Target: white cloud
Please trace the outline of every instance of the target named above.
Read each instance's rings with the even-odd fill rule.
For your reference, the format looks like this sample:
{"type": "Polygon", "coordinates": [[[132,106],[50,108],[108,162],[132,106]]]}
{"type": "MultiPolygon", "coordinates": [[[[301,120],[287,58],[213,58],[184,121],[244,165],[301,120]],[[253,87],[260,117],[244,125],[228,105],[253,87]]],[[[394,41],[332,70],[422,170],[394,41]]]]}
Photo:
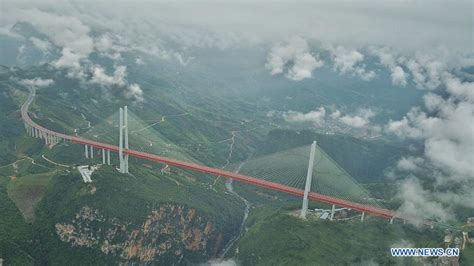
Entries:
{"type": "Polygon", "coordinates": [[[129,85],[126,79],[127,73],[125,66],[116,66],[113,75],[108,75],[105,71],[105,69],[98,65],[97,65],[92,68],[92,77],[89,82],[94,84],[98,84],[105,87],[115,86],[121,89],[123,89],[123,93],[126,98],[133,100],[137,102],[144,102],[143,92],[139,85],[135,83],[129,85]]]}
{"type": "MultiPolygon", "coordinates": [[[[381,130],[376,126],[370,125],[370,119],[375,116],[375,112],[370,109],[361,109],[357,110],[354,114],[342,114],[342,112],[337,109],[333,111],[328,115],[326,110],[324,107],[320,107],[316,110],[306,113],[291,111],[285,112],[282,114],[285,121],[290,122],[309,122],[317,125],[321,125],[326,122],[329,118],[344,124],[353,128],[362,129],[369,129],[375,132],[381,130]]],[[[273,111],[270,115],[274,115],[273,111]]]]}
{"type": "Polygon", "coordinates": [[[144,100],[143,96],[143,92],[139,85],[134,83],[134,84],[129,85],[125,91],[125,96],[126,98],[135,100],[137,102],[143,102],[144,100]]]}
{"type": "Polygon", "coordinates": [[[331,113],[330,117],[335,120],[337,120],[345,124],[346,125],[356,128],[362,128],[368,126],[370,123],[370,119],[375,116],[375,112],[374,112],[370,109],[359,109],[356,113],[352,115],[348,114],[343,115],[340,110],[335,110],[335,111],[331,113]]]}
{"type": "Polygon", "coordinates": [[[462,82],[457,78],[450,74],[446,72],[444,74],[444,80],[447,91],[458,98],[459,99],[468,101],[472,103],[474,103],[474,82],[462,82]]]}
{"type": "MultiPolygon", "coordinates": [[[[71,67],[77,74],[81,59],[87,58],[94,48],[92,39],[89,35],[90,30],[88,26],[84,25],[81,20],[74,16],[61,15],[36,9],[28,8],[30,9],[12,9],[12,14],[7,14],[7,20],[11,15],[17,21],[28,21],[41,32],[47,35],[54,45],[63,48],[62,57],[57,60],[54,65],[61,68],[67,67],[71,67]]],[[[36,45],[39,44],[36,40],[36,45]]]]}
{"type": "Polygon", "coordinates": [[[303,113],[294,111],[289,111],[283,114],[284,119],[288,122],[310,122],[316,124],[320,124],[324,120],[326,113],[326,111],[324,107],[320,107],[315,111],[311,111],[307,113],[303,113]]]}
{"type": "Polygon", "coordinates": [[[78,54],[68,48],[63,48],[61,54],[62,52],[62,56],[57,60],[52,63],[55,67],[60,68],[70,68],[77,71],[82,71],[82,66],[81,68],[80,60],[82,59],[81,55],[78,54]]]}
{"type": "Polygon", "coordinates": [[[391,72],[392,83],[395,85],[401,86],[403,87],[407,85],[407,76],[402,67],[398,66],[394,66],[396,67],[391,68],[392,74],[391,72]]]}
{"type": "Polygon", "coordinates": [[[406,171],[414,172],[420,170],[420,165],[424,164],[425,160],[424,159],[420,157],[409,156],[407,157],[402,157],[397,163],[397,167],[399,170],[406,171]]]}
{"type": "Polygon", "coordinates": [[[33,45],[41,51],[46,54],[49,53],[52,48],[52,44],[47,40],[42,40],[34,37],[30,37],[29,39],[33,44],[33,45]]]}
{"type": "Polygon", "coordinates": [[[355,128],[359,128],[366,127],[370,122],[370,118],[374,117],[375,113],[370,109],[361,109],[354,115],[347,115],[339,116],[337,117],[337,115],[332,116],[333,118],[336,117],[342,122],[343,123],[347,125],[355,128]]]}
{"type": "Polygon", "coordinates": [[[404,201],[399,209],[400,213],[401,212],[405,215],[413,219],[417,219],[421,220],[427,218],[434,218],[443,220],[445,221],[453,216],[448,212],[444,206],[435,199],[430,191],[424,189],[422,185],[418,179],[414,178],[408,178],[402,182],[399,192],[398,197],[404,201]]]}
{"type": "Polygon", "coordinates": [[[180,53],[176,52],[173,53],[174,56],[177,60],[182,66],[186,66],[195,58],[193,57],[187,57],[187,58],[180,53]]]}
{"type": "Polygon", "coordinates": [[[135,64],[139,65],[143,65],[146,64],[142,58],[139,57],[135,59],[135,64]]]}
{"type": "Polygon", "coordinates": [[[419,4],[419,1],[378,1],[372,0],[356,1],[295,1],[290,5],[284,2],[256,1],[230,2],[201,1],[197,3],[176,1],[152,1],[131,6],[127,1],[97,1],[93,3],[77,1],[72,4],[68,1],[20,1],[6,0],[4,4],[7,11],[16,8],[36,8],[44,10],[51,10],[69,15],[76,15],[90,24],[99,25],[103,28],[112,29],[132,35],[139,36],[145,33],[155,33],[160,32],[187,46],[196,45],[216,47],[238,43],[265,40],[278,41],[295,34],[310,39],[316,39],[333,43],[352,43],[357,45],[376,44],[415,50],[419,47],[445,46],[454,51],[471,49],[471,2],[467,0],[460,0],[452,3],[440,0],[431,0],[429,6],[419,4]]]}
{"type": "Polygon", "coordinates": [[[374,71],[370,70],[370,71],[366,70],[366,65],[362,63],[364,60],[364,55],[356,50],[351,49],[347,49],[341,46],[334,47],[330,47],[329,50],[331,53],[332,59],[334,63],[334,69],[338,71],[342,74],[351,74],[359,77],[364,80],[368,81],[373,79],[376,75],[374,71]]]}
{"type": "Polygon", "coordinates": [[[411,110],[402,120],[389,122],[387,129],[392,132],[401,137],[423,139],[425,144],[425,156],[432,162],[452,174],[468,177],[474,177],[474,145],[474,104],[466,102],[458,102],[450,100],[444,100],[440,97],[429,96],[424,100],[430,110],[437,110],[436,116],[431,116],[418,109],[411,110]]]}
{"type": "Polygon", "coordinates": [[[295,37],[285,44],[279,44],[273,47],[267,57],[267,61],[265,65],[272,75],[280,74],[286,72],[285,76],[289,79],[297,81],[312,77],[312,73],[315,69],[323,66],[323,61],[319,60],[317,55],[315,56],[311,53],[308,45],[306,41],[300,37],[295,37]]]}
{"type": "Polygon", "coordinates": [[[474,83],[470,82],[463,82],[458,78],[443,70],[447,67],[436,61],[423,65],[413,60],[409,62],[415,81],[420,88],[436,91],[446,89],[438,94],[430,92],[423,97],[425,111],[421,108],[414,108],[398,121],[392,121],[386,126],[387,131],[395,134],[401,137],[422,140],[424,145],[423,156],[418,158],[412,157],[402,158],[398,164],[398,169],[410,172],[413,176],[403,184],[399,193],[404,200],[401,210],[409,213],[418,208],[421,214],[430,215],[444,220],[452,218],[449,214],[455,206],[464,206],[474,208],[474,175],[474,105],[474,99],[473,95],[474,83]],[[421,180],[425,180],[425,176],[434,179],[435,185],[431,192],[423,187],[421,180]],[[402,191],[410,186],[411,195],[402,191]],[[442,189],[446,186],[455,189],[442,189]],[[433,208],[438,208],[434,213],[433,208]]]}
{"type": "Polygon", "coordinates": [[[424,104],[428,112],[433,112],[437,110],[444,103],[444,99],[440,96],[436,94],[432,93],[428,93],[423,96],[424,104]]]}
{"type": "Polygon", "coordinates": [[[122,43],[123,39],[119,35],[115,35],[111,33],[105,33],[94,39],[94,47],[97,52],[102,56],[107,57],[115,61],[119,61],[122,60],[122,52],[131,51],[134,49],[129,47],[122,43]]]}
{"type": "Polygon", "coordinates": [[[406,67],[410,70],[413,77],[413,81],[419,89],[423,89],[434,90],[438,88],[443,84],[442,77],[443,73],[447,70],[447,66],[443,58],[433,58],[436,56],[425,54],[417,53],[415,58],[411,59],[406,63],[406,67]]]}
{"type": "Polygon", "coordinates": [[[308,53],[304,53],[306,54],[301,54],[296,56],[294,60],[294,65],[289,69],[287,74],[286,77],[292,80],[301,80],[312,77],[312,71],[317,68],[321,67],[323,64],[323,62],[318,60],[310,54],[308,53]]]}
{"type": "Polygon", "coordinates": [[[397,64],[397,61],[404,61],[402,60],[396,60],[393,55],[388,48],[384,48],[370,47],[370,53],[378,57],[381,64],[387,67],[391,72],[392,84],[403,87],[407,85],[407,74],[401,66],[397,64]]]}
{"type": "Polygon", "coordinates": [[[404,116],[401,120],[395,121],[390,120],[386,127],[387,131],[396,135],[401,138],[412,138],[417,139],[423,137],[423,133],[421,128],[412,125],[420,122],[421,124],[426,118],[426,114],[420,113],[418,108],[414,108],[408,112],[406,116],[404,116]]]}
{"type": "Polygon", "coordinates": [[[104,34],[99,37],[95,39],[95,41],[94,45],[96,50],[101,52],[105,52],[116,47],[114,44],[114,40],[112,39],[113,37],[109,34],[104,34]]]}
{"type": "MultiPolygon", "coordinates": [[[[362,47],[375,44],[396,48],[401,51],[417,51],[422,47],[427,50],[439,46],[446,47],[452,54],[472,52],[472,41],[471,0],[460,0],[453,3],[440,0],[431,0],[429,6],[421,5],[416,1],[383,1],[367,0],[354,2],[350,1],[296,1],[290,5],[284,2],[252,1],[218,3],[213,1],[186,2],[176,1],[154,1],[140,2],[132,7],[125,1],[118,2],[109,0],[90,2],[59,0],[55,1],[47,0],[38,1],[26,0],[18,1],[6,0],[2,2],[4,9],[10,12],[4,12],[0,24],[0,29],[8,28],[20,20],[29,21],[47,31],[49,36],[58,36],[54,44],[71,49],[75,53],[82,55],[92,52],[95,42],[90,40],[88,26],[121,35],[126,47],[133,47],[141,51],[170,57],[161,44],[169,40],[178,50],[196,47],[220,48],[260,44],[276,43],[294,35],[300,36],[306,40],[327,43],[343,44],[349,47],[362,47]]],[[[367,80],[371,76],[364,75],[367,80]]]]}
{"type": "Polygon", "coordinates": [[[127,74],[125,66],[118,66],[115,68],[114,75],[110,76],[105,73],[105,69],[99,66],[94,66],[93,69],[92,73],[92,77],[90,81],[92,83],[100,84],[106,86],[116,85],[117,86],[123,86],[127,83],[125,79],[127,74]]]}
{"type": "Polygon", "coordinates": [[[20,83],[27,86],[31,86],[39,88],[42,88],[47,87],[53,84],[54,82],[54,80],[50,79],[42,79],[37,77],[33,79],[26,79],[20,80],[20,83]]]}

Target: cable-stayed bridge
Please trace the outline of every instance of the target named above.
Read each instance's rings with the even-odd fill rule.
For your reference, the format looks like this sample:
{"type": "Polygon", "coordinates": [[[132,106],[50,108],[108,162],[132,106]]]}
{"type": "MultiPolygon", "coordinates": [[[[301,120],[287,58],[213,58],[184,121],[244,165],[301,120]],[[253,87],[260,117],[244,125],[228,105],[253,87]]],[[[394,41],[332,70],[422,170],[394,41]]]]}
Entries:
{"type": "MultiPolygon", "coordinates": [[[[28,98],[21,108],[21,114],[27,132],[30,136],[44,139],[46,144],[53,145],[63,140],[77,144],[84,145],[85,156],[91,158],[100,151],[103,164],[111,164],[110,153],[117,153],[119,158],[119,165],[118,170],[122,173],[128,173],[128,160],[130,156],[179,168],[230,179],[303,198],[303,204],[301,215],[305,219],[308,204],[308,200],[332,205],[331,220],[336,206],[351,209],[362,213],[361,220],[367,215],[375,216],[390,219],[391,224],[395,218],[416,223],[420,221],[380,206],[376,201],[341,168],[314,143],[310,147],[303,147],[266,156],[250,161],[243,165],[238,173],[223,169],[206,166],[191,158],[176,145],[172,143],[165,143],[159,134],[133,114],[128,115],[128,110],[121,107],[118,122],[115,115],[103,124],[93,128],[83,136],[76,136],[60,133],[43,127],[32,120],[27,111],[35,96],[35,91],[32,87],[28,98]],[[116,134],[110,134],[107,130],[112,129],[119,129],[118,146],[110,143],[117,143],[116,134]],[[132,148],[128,145],[132,143],[137,143],[132,148]]],[[[421,222],[431,225],[430,221],[421,222]]]]}

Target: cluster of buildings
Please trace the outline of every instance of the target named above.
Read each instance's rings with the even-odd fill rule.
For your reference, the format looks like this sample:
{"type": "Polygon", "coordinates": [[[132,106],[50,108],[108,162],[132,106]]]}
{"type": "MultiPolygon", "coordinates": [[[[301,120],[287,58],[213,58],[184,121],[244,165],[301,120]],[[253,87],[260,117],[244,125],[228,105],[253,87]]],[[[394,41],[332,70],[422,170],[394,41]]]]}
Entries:
{"type": "Polygon", "coordinates": [[[468,232],[462,232],[462,234],[456,234],[448,230],[447,230],[445,234],[444,240],[444,244],[446,248],[459,248],[459,250],[463,250],[465,249],[467,244],[470,243],[470,244],[474,244],[474,238],[470,237],[468,232]]]}

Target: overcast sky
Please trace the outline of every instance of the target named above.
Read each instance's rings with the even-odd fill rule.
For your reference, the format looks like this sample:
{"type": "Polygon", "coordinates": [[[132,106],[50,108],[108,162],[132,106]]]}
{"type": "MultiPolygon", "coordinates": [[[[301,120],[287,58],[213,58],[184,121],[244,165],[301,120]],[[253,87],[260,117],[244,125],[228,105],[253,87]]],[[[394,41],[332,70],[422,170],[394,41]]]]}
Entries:
{"type": "Polygon", "coordinates": [[[5,26],[10,25],[23,16],[19,9],[37,9],[58,14],[78,17],[84,24],[109,28],[121,33],[130,35],[145,34],[158,31],[172,35],[186,45],[238,45],[247,42],[280,41],[296,35],[306,39],[356,46],[371,45],[385,45],[404,50],[415,50],[424,47],[444,47],[452,51],[472,52],[473,46],[472,12],[473,8],[471,0],[445,1],[408,0],[386,1],[368,0],[356,1],[195,1],[37,1],[17,1],[3,0],[1,24],[5,26]]]}

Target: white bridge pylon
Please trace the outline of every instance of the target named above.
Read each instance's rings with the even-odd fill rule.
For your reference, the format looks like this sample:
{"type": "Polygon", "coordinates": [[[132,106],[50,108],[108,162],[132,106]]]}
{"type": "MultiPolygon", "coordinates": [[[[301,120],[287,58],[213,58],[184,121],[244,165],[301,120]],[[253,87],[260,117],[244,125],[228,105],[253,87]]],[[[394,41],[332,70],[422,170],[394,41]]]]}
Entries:
{"type": "Polygon", "coordinates": [[[119,172],[122,173],[129,173],[129,165],[128,163],[129,155],[127,154],[124,155],[123,152],[124,148],[127,149],[129,148],[128,137],[128,109],[126,105],[124,108],[120,108],[119,115],[119,132],[120,130],[119,137],[119,172]]]}
{"type": "MultiPolygon", "coordinates": [[[[124,108],[119,108],[119,155],[118,153],[119,161],[119,167],[117,170],[121,173],[129,173],[129,162],[128,164],[129,155],[123,153],[124,149],[129,149],[128,138],[128,109],[126,105],[124,108]]],[[[110,156],[111,151],[107,149],[101,149],[102,161],[103,164],[111,165],[111,154],[110,156]]],[[[89,145],[85,145],[85,157],[87,158],[94,159],[94,148],[89,145]]]]}
{"type": "MultiPolygon", "coordinates": [[[[312,180],[313,174],[313,169],[317,143],[318,142],[314,141],[313,142],[311,146],[310,155],[308,166],[307,174],[304,192],[300,218],[305,219],[306,219],[306,217],[308,206],[308,196],[311,189],[312,180]]],[[[335,207],[337,207],[333,204],[331,208],[330,218],[330,221],[333,221],[335,212],[335,207]]],[[[362,220],[363,222],[365,213],[363,213],[362,215],[361,222],[362,220]]]]}
{"type": "Polygon", "coordinates": [[[304,219],[306,219],[306,215],[308,207],[308,195],[311,187],[313,171],[314,160],[316,148],[316,141],[313,141],[311,148],[309,161],[306,180],[302,206],[300,217],[304,219]]]}

